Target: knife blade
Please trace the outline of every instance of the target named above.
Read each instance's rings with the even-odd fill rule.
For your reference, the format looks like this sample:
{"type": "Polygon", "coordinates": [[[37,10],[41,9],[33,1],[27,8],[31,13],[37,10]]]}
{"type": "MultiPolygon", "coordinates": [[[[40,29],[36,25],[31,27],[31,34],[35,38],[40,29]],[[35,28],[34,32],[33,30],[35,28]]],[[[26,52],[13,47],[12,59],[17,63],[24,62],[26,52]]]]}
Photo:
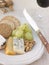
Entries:
{"type": "Polygon", "coordinates": [[[36,32],[38,35],[40,39],[44,45],[48,52],[49,54],[49,43],[48,42],[41,32],[39,28],[33,19],[28,13],[26,9],[25,10],[24,8],[23,13],[25,17],[28,22],[36,32]]]}

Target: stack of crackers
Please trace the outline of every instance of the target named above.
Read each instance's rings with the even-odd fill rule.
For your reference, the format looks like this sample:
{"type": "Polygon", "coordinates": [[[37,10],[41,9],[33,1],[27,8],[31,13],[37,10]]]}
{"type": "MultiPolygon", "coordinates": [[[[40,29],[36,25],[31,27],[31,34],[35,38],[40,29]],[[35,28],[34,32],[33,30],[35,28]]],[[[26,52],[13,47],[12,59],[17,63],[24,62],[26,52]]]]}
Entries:
{"type": "Polygon", "coordinates": [[[1,34],[4,38],[8,39],[11,35],[13,30],[15,30],[20,24],[19,20],[12,16],[7,16],[3,18],[0,22],[0,36],[1,34]]]}

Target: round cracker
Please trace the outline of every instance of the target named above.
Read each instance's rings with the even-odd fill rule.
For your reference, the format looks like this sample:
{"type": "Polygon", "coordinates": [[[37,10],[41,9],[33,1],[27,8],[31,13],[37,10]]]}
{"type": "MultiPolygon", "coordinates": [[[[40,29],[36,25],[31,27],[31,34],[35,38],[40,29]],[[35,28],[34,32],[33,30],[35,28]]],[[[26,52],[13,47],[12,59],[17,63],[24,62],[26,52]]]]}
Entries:
{"type": "Polygon", "coordinates": [[[10,26],[10,25],[3,23],[1,23],[0,26],[0,35],[1,35],[6,38],[7,38],[11,35],[12,31],[11,27],[10,26]]]}
{"type": "Polygon", "coordinates": [[[3,20],[10,20],[14,22],[16,29],[19,25],[20,27],[20,22],[16,17],[12,16],[7,16],[2,19],[3,20]]]}
{"type": "Polygon", "coordinates": [[[10,20],[4,19],[6,20],[2,20],[0,23],[5,23],[11,26],[12,30],[14,30],[16,28],[14,22],[10,20]]]}

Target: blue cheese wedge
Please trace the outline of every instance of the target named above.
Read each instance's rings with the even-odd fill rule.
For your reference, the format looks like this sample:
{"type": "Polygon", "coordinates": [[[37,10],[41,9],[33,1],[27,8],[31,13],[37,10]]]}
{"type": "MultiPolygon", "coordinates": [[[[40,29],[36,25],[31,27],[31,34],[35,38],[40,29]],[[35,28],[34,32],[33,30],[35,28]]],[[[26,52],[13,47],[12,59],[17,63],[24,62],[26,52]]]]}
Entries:
{"type": "Polygon", "coordinates": [[[24,40],[23,39],[13,38],[13,48],[14,52],[18,53],[16,54],[21,54],[25,53],[24,48],[24,40]]]}
{"type": "Polygon", "coordinates": [[[0,36],[0,46],[2,46],[6,41],[6,40],[1,34],[0,36]]]}

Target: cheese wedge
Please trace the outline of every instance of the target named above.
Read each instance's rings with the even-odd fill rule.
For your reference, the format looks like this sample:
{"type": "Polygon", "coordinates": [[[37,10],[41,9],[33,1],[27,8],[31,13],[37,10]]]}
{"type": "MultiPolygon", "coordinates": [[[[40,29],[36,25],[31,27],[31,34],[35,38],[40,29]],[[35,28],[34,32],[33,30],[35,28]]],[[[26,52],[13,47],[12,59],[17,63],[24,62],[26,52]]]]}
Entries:
{"type": "Polygon", "coordinates": [[[14,52],[16,52],[18,54],[24,54],[25,53],[24,48],[24,40],[22,39],[13,38],[13,48],[14,52]]]}
{"type": "Polygon", "coordinates": [[[7,40],[5,53],[8,55],[15,55],[16,54],[13,50],[13,38],[11,37],[7,40]]]}

